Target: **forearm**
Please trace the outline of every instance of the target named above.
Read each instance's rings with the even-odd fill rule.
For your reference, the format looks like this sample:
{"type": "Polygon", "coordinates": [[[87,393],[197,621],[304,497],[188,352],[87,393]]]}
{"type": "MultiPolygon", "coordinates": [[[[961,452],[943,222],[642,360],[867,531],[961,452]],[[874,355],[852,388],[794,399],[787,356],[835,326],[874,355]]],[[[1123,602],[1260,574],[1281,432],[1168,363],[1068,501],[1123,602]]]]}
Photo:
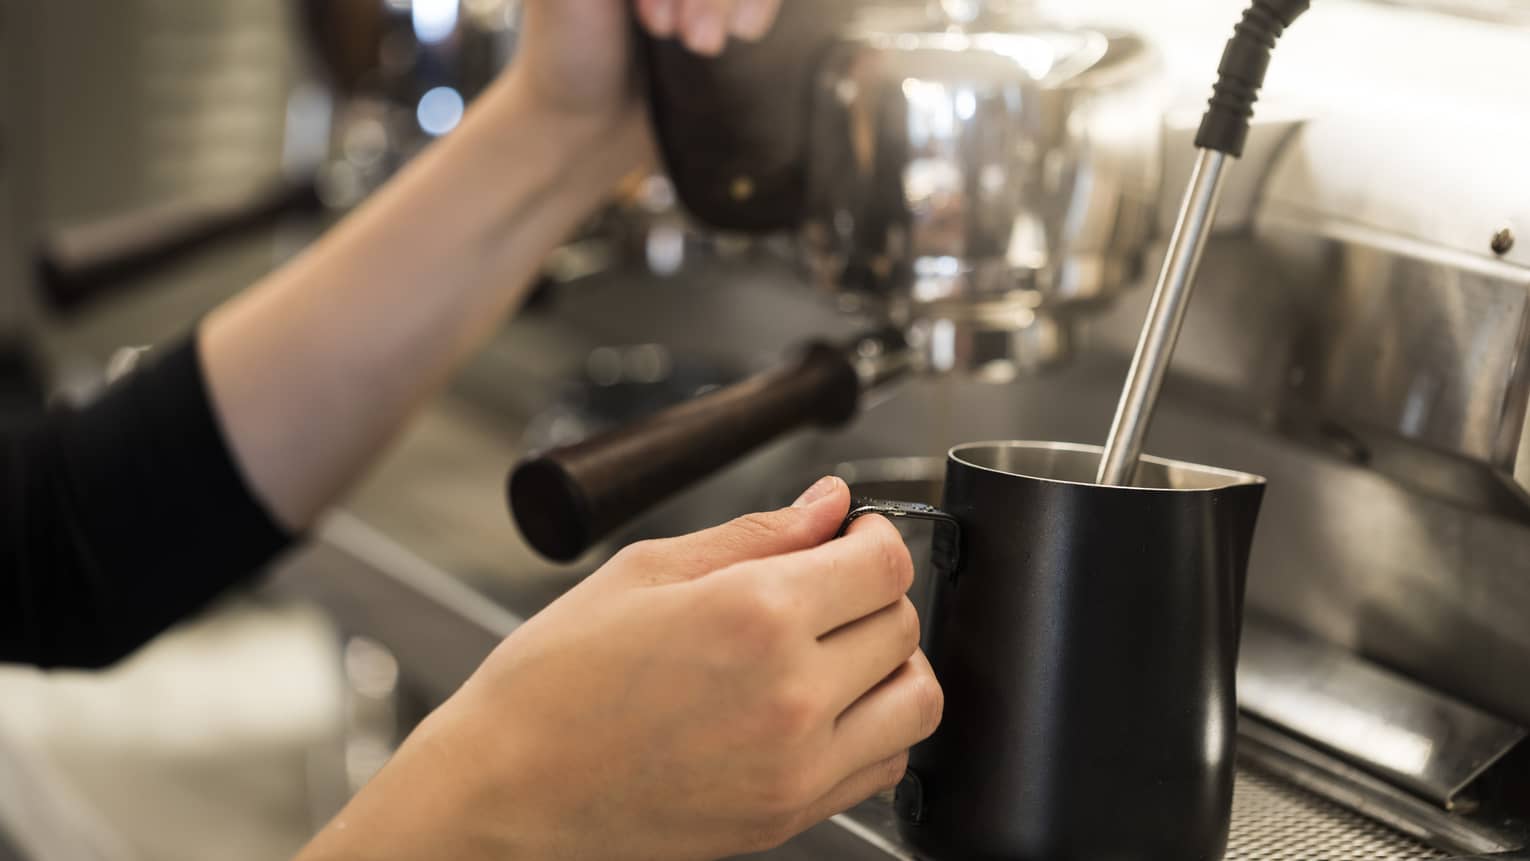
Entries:
{"type": "Polygon", "coordinates": [[[460,691],[453,701],[425,719],[378,774],[311,841],[294,861],[413,861],[447,857],[456,861],[524,861],[566,857],[557,850],[557,819],[541,809],[541,802],[560,788],[553,778],[517,767],[517,763],[530,761],[515,749],[529,738],[527,731],[504,719],[502,712],[455,701],[464,697],[460,691]],[[493,779],[484,781],[484,763],[492,761],[493,779]]]}
{"type": "Polygon", "coordinates": [[[611,186],[647,152],[644,126],[629,117],[612,129],[579,127],[579,119],[536,108],[508,77],[482,97],[457,131],[421,155],[397,179],[297,260],[209,317],[200,334],[206,372],[221,421],[249,481],[273,512],[290,527],[304,528],[345,489],[415,408],[445,380],[457,362],[483,342],[520,303],[542,259],[596,206],[611,186]]]}

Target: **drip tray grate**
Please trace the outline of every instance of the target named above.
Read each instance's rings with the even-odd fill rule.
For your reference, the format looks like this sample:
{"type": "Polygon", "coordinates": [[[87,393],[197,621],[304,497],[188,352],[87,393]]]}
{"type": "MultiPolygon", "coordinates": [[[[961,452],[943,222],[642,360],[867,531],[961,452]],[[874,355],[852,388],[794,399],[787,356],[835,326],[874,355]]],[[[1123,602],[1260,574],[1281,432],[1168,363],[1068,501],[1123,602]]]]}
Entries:
{"type": "Polygon", "coordinates": [[[1444,854],[1369,819],[1256,770],[1241,767],[1234,797],[1232,834],[1225,861],[1409,861],[1447,858],[1444,854]]]}
{"type": "MultiPolygon", "coordinates": [[[[1223,861],[1427,861],[1450,856],[1242,762],[1238,770],[1229,847],[1223,861]]],[[[804,861],[824,858],[887,861],[921,861],[899,840],[890,795],[871,800],[821,829],[830,828],[839,834],[820,847],[800,844],[755,858],[773,861],[804,861]],[[852,836],[857,848],[851,853],[842,841],[852,836]]],[[[820,830],[804,835],[811,839],[820,830]]]]}

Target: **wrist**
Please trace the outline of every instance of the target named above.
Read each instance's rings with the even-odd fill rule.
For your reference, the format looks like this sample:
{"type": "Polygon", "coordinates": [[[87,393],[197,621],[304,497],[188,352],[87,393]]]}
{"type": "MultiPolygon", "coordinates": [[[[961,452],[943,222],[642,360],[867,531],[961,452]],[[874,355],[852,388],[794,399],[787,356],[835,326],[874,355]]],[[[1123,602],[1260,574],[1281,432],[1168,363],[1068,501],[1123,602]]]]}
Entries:
{"type": "MultiPolygon", "coordinates": [[[[654,151],[644,104],[634,97],[600,109],[572,107],[559,103],[534,84],[529,73],[513,68],[481,96],[487,125],[508,134],[533,132],[539,146],[541,171],[558,192],[590,209],[604,201],[624,178],[653,164],[654,151]]],[[[523,161],[505,166],[505,170],[527,169],[523,161]]]]}
{"type": "Polygon", "coordinates": [[[552,841],[541,833],[547,823],[536,821],[527,802],[536,795],[528,791],[514,791],[510,785],[515,770],[500,756],[492,757],[495,772],[482,774],[484,750],[464,748],[463,741],[475,737],[437,711],[416,730],[384,768],[304,850],[295,861],[399,861],[444,857],[464,861],[514,861],[550,857],[552,841]]]}

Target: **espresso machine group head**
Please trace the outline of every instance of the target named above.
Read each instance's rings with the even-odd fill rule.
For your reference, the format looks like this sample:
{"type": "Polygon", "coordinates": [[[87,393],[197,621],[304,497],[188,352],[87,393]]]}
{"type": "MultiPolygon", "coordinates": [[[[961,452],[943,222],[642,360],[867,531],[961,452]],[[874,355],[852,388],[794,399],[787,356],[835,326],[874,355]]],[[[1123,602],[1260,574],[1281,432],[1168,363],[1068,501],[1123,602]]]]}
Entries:
{"type": "Polygon", "coordinates": [[[658,132],[681,199],[703,222],[723,228],[795,231],[811,282],[837,296],[841,307],[904,332],[920,369],[932,372],[960,371],[1001,382],[1067,358],[1074,318],[1106,303],[1138,275],[1158,206],[1162,100],[1157,60],[1144,42],[1126,33],[1054,25],[1013,4],[839,2],[786,5],[776,34],[760,45],[735,47],[720,61],[694,57],[675,46],[657,42],[650,50],[658,132]]]}
{"type": "Polygon", "coordinates": [[[832,47],[813,82],[806,168],[807,194],[802,246],[816,283],[906,331],[924,369],[935,372],[963,371],[1000,382],[1067,358],[1073,317],[1100,306],[1134,280],[1152,230],[1158,197],[1160,107],[1153,93],[1153,58],[1144,44],[1130,36],[1017,21],[970,6],[964,18],[952,16],[925,30],[867,26],[832,47]]]}

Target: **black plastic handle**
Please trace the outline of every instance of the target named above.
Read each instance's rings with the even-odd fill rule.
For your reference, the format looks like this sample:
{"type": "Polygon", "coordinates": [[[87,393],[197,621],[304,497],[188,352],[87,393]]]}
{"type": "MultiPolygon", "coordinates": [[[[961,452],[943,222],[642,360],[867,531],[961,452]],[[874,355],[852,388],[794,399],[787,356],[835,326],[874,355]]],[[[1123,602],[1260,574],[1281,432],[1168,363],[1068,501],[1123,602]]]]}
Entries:
{"type": "Polygon", "coordinates": [[[866,3],[862,0],[784,3],[770,33],[757,43],[735,42],[719,57],[701,57],[673,39],[656,39],[637,27],[645,58],[653,125],[664,164],[687,211],[709,226],[726,230],[764,232],[797,229],[804,216],[807,191],[806,154],[812,87],[822,57],[866,3]]]}
{"type": "Polygon", "coordinates": [[[848,422],[857,411],[861,390],[858,374],[844,350],[816,342],[795,362],[693,400],[633,424],[574,445],[536,455],[517,466],[509,480],[509,502],[521,532],[531,546],[552,561],[573,562],[616,529],[662,501],[785,433],[808,426],[834,427],[848,422]]]}
{"type": "Polygon", "coordinates": [[[54,231],[43,239],[36,261],[40,289],[47,304],[57,312],[70,312],[133,285],[135,281],[223,242],[244,237],[273,226],[294,215],[317,214],[324,209],[314,178],[298,182],[278,184],[239,200],[217,202],[190,200],[169,203],[54,231]]]}
{"type": "Polygon", "coordinates": [[[1195,141],[1196,147],[1221,152],[1236,158],[1242,158],[1255,108],[1278,40],[1295,21],[1310,8],[1311,0],[1252,0],[1225,49],[1218,70],[1218,80],[1195,141]]]}
{"type": "Polygon", "coordinates": [[[942,576],[954,579],[958,576],[962,561],[961,553],[962,529],[959,521],[952,515],[931,505],[922,503],[869,499],[853,499],[849,512],[841,527],[840,535],[844,535],[857,520],[870,515],[879,515],[892,519],[915,519],[935,523],[932,564],[936,572],[942,576]]]}

